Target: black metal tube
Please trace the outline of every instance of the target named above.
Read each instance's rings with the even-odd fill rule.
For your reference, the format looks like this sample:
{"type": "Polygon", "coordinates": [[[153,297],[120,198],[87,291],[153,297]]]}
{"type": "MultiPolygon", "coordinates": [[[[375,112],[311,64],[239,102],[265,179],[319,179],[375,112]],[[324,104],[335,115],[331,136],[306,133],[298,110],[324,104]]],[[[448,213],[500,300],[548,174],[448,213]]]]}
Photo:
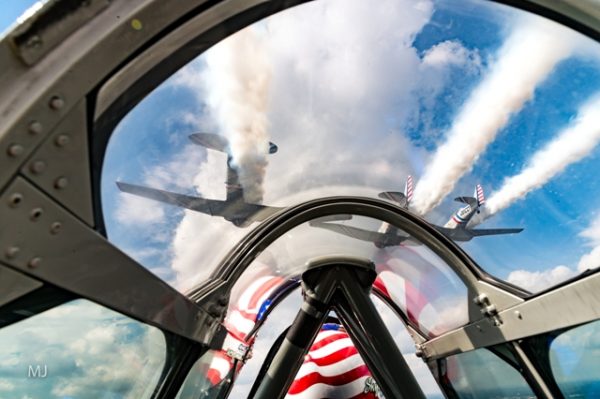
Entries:
{"type": "Polygon", "coordinates": [[[356,276],[351,271],[346,269],[343,277],[339,275],[341,292],[340,290],[334,300],[336,312],[348,330],[351,338],[369,369],[379,384],[382,391],[386,398],[409,399],[424,399],[425,397],[420,387],[393,338],[386,327],[377,310],[368,296],[370,290],[360,285],[356,276]]]}
{"type": "Polygon", "coordinates": [[[286,394],[303,362],[305,356],[319,331],[327,312],[323,312],[321,317],[316,317],[301,309],[298,313],[286,336],[274,357],[265,375],[258,388],[254,399],[272,399],[283,398],[286,394]]]}
{"type": "Polygon", "coordinates": [[[308,351],[329,311],[329,301],[338,285],[334,273],[322,273],[324,270],[309,270],[303,274],[304,302],[294,321],[290,327],[282,343],[274,357],[257,389],[254,399],[276,399],[283,398],[287,393],[289,388],[301,366],[308,351]]]}

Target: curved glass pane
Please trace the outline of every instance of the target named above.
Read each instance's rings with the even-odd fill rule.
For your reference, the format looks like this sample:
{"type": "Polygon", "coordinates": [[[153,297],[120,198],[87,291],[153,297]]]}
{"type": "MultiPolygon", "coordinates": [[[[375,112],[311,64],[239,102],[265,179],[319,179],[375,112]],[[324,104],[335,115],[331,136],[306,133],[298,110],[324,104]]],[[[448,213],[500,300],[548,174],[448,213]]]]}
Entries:
{"type": "Polygon", "coordinates": [[[0,397],[23,398],[33,397],[38,398],[150,398],[158,384],[166,358],[166,344],[163,334],[156,328],[146,325],[86,300],[78,299],[0,329],[0,397]]]}
{"type": "Polygon", "coordinates": [[[450,384],[451,388],[455,391],[458,398],[463,399],[488,398],[493,399],[529,399],[537,398],[523,376],[513,367],[487,349],[478,349],[473,351],[451,356],[445,359],[445,371],[441,377],[450,384]]]}
{"type": "Polygon", "coordinates": [[[273,306],[286,296],[289,291],[299,285],[301,274],[306,270],[309,262],[324,256],[344,254],[373,260],[378,274],[372,288],[376,294],[392,303],[410,324],[425,336],[432,337],[468,323],[468,289],[448,265],[431,250],[404,232],[387,224],[383,224],[389,232],[384,237],[394,237],[404,243],[389,247],[380,248],[372,240],[382,234],[377,231],[383,223],[374,219],[355,215],[336,215],[323,219],[318,219],[295,227],[269,245],[244,272],[233,287],[228,310],[224,323],[231,338],[252,346],[255,330],[263,323],[273,306]]]}
{"type": "Polygon", "coordinates": [[[574,328],[560,334],[553,340],[550,346],[550,363],[554,377],[563,394],[567,398],[593,398],[600,397],[600,320],[574,328]]]}
{"type": "MultiPolygon", "coordinates": [[[[600,186],[595,176],[598,164],[600,72],[598,44],[545,19],[488,1],[383,0],[377,8],[367,0],[326,0],[300,5],[262,20],[215,45],[169,78],[120,122],[108,145],[102,178],[102,200],[109,239],[167,281],[184,291],[204,281],[238,240],[268,215],[308,199],[343,194],[385,198],[418,214],[461,245],[489,273],[536,291],[599,265],[600,243],[597,198],[600,186]]],[[[309,244],[336,246],[330,239],[309,244]]]]}
{"type": "Polygon", "coordinates": [[[432,399],[442,399],[444,397],[429,368],[422,358],[417,357],[415,353],[415,343],[409,334],[406,327],[395,312],[380,299],[374,295],[370,295],[372,300],[388,330],[395,340],[398,346],[413,374],[427,398],[432,399]]]}

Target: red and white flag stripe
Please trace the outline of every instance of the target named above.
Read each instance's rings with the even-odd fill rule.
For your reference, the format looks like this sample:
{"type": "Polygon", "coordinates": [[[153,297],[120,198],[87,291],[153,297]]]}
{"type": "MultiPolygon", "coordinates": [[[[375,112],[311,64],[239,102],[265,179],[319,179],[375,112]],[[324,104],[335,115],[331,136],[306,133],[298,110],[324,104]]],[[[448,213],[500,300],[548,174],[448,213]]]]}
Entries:
{"type": "Polygon", "coordinates": [[[348,335],[340,325],[328,325],[332,329],[324,329],[319,332],[290,388],[286,397],[288,399],[309,399],[317,398],[340,399],[378,399],[376,386],[368,369],[348,335]]]}
{"type": "Polygon", "coordinates": [[[225,318],[224,325],[230,333],[242,340],[247,338],[247,336],[254,327],[256,323],[258,314],[265,302],[273,293],[285,280],[281,277],[277,276],[267,275],[255,279],[249,282],[239,295],[239,297],[232,300],[233,305],[229,310],[227,317],[225,318]]]}

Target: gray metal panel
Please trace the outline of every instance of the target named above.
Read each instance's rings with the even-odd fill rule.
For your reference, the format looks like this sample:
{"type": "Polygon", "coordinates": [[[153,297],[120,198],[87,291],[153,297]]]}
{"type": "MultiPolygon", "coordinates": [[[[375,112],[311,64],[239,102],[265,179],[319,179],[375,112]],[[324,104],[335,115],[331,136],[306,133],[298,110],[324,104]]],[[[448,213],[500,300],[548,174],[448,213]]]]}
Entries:
{"type": "MultiPolygon", "coordinates": [[[[32,151],[66,114],[76,104],[113,70],[133,53],[172,23],[194,8],[204,4],[205,0],[167,2],[150,0],[127,1],[123,0],[114,0],[109,7],[72,33],[34,65],[28,67],[12,52],[12,45],[8,37],[4,37],[0,43],[0,119],[2,123],[0,127],[0,188],[6,185],[32,151]]],[[[53,29],[60,30],[62,20],[56,20],[53,29]]]]}
{"type": "Polygon", "coordinates": [[[40,282],[8,268],[0,263],[0,307],[44,285],[40,282]]]}
{"type": "Polygon", "coordinates": [[[440,336],[422,345],[426,357],[431,358],[443,357],[450,354],[463,352],[500,343],[524,338],[600,319],[600,272],[579,280],[498,312],[498,316],[503,323],[496,326],[488,319],[481,320],[440,336]]]}
{"type": "Polygon", "coordinates": [[[265,2],[267,0],[247,0],[243,2],[224,2],[213,7],[210,12],[203,13],[191,19],[164,37],[125,66],[102,86],[97,98],[95,116],[99,116],[125,91],[142,76],[159,63],[165,60],[184,43],[204,32],[216,26],[222,21],[252,7],[265,2]]]}
{"type": "Polygon", "coordinates": [[[32,65],[59,44],[74,31],[86,23],[110,4],[108,0],[90,0],[73,3],[68,7],[56,7],[56,3],[62,0],[50,0],[39,10],[10,33],[9,37],[15,52],[25,64],[32,65]],[[54,21],[60,21],[60,27],[56,26],[54,21]]]}
{"type": "Polygon", "coordinates": [[[593,30],[597,30],[600,19],[600,1],[596,0],[563,0],[559,1],[553,0],[528,0],[530,2],[547,8],[562,15],[566,16],[593,30]]]}
{"type": "Polygon", "coordinates": [[[93,225],[93,216],[90,177],[90,168],[88,156],[88,148],[85,100],[81,100],[56,127],[36,151],[28,159],[21,169],[21,173],[89,225],[93,225]]]}
{"type": "Polygon", "coordinates": [[[0,229],[0,244],[2,261],[31,275],[135,318],[197,341],[208,343],[220,321],[209,315],[198,306],[127,256],[22,178],[17,178],[0,198],[0,218],[2,225],[10,227],[0,229]]]}

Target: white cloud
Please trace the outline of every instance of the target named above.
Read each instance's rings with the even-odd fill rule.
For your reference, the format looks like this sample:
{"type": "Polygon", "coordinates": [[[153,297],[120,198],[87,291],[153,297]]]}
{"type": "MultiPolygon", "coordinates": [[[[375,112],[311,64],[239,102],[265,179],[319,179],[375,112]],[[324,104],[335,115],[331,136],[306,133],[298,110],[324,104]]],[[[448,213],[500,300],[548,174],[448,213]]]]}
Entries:
{"type": "Polygon", "coordinates": [[[121,223],[125,225],[134,225],[158,223],[163,221],[165,217],[163,206],[152,200],[124,193],[119,193],[117,199],[117,205],[114,216],[121,223]]]}
{"type": "Polygon", "coordinates": [[[3,371],[3,380],[0,384],[0,388],[10,388],[12,398],[27,394],[36,397],[70,396],[84,399],[107,395],[129,398],[143,397],[152,392],[159,378],[165,359],[165,344],[163,334],[157,329],[148,327],[86,300],[75,300],[0,330],[0,367],[3,371]],[[41,365],[45,367],[47,378],[33,380],[26,378],[28,365],[41,365]]]}
{"type": "Polygon", "coordinates": [[[540,271],[530,271],[522,269],[513,271],[507,276],[507,281],[533,292],[537,292],[555,285],[575,276],[579,273],[589,269],[594,269],[600,266],[600,214],[591,221],[590,225],[579,234],[579,236],[587,239],[587,246],[592,248],[589,252],[581,256],[575,268],[562,265],[540,271]]]}
{"type": "MultiPolygon", "coordinates": [[[[402,186],[405,176],[412,171],[411,161],[425,152],[413,147],[401,132],[402,122],[390,126],[387,121],[391,115],[403,122],[419,105],[414,97],[422,67],[420,57],[411,44],[414,37],[429,19],[433,10],[430,2],[396,1],[387,0],[374,7],[363,1],[337,1],[310,3],[279,14],[256,27],[252,27],[235,35],[245,35],[250,28],[258,32],[264,45],[271,73],[268,110],[270,140],[279,145],[279,153],[268,156],[269,165],[264,180],[264,204],[293,205],[292,197],[311,190],[311,198],[340,193],[339,186],[365,186],[383,190],[402,186]]],[[[246,231],[234,227],[223,220],[186,212],[175,233],[173,269],[177,271],[180,289],[205,278],[211,267],[198,268],[199,264],[215,264],[246,231]],[[216,242],[213,237],[228,237],[216,242]]],[[[206,86],[206,67],[200,60],[182,69],[173,80],[173,84],[190,88],[197,96],[199,108],[209,99],[211,86],[206,86]]],[[[199,189],[203,193],[217,190],[222,181],[215,173],[223,171],[207,164],[194,180],[197,186],[205,187],[216,182],[211,189],[199,189]]],[[[220,118],[210,113],[200,123],[209,124],[220,118]]]]}
{"type": "MultiPolygon", "coordinates": [[[[142,175],[141,181],[127,181],[125,182],[149,187],[185,193],[193,187],[195,177],[202,166],[205,158],[205,150],[201,147],[190,144],[184,147],[183,151],[172,156],[169,161],[156,164],[146,168],[142,175]]],[[[115,219],[125,225],[149,225],[164,222],[166,216],[164,204],[156,201],[126,193],[119,193],[114,213],[115,219]]]]}
{"type": "Polygon", "coordinates": [[[0,380],[0,391],[13,391],[15,388],[15,384],[8,382],[10,381],[0,380]]]}
{"type": "Polygon", "coordinates": [[[592,248],[588,253],[582,256],[578,263],[577,269],[580,272],[590,269],[594,269],[600,266],[600,214],[594,218],[589,227],[580,233],[580,236],[588,240],[587,245],[592,248]]]}
{"type": "Polygon", "coordinates": [[[560,265],[550,269],[541,271],[516,270],[511,272],[507,277],[507,281],[518,286],[526,289],[532,292],[537,292],[553,286],[570,278],[576,275],[576,272],[572,269],[564,265],[560,265]]]}
{"type": "Polygon", "coordinates": [[[465,66],[471,71],[476,70],[481,67],[481,58],[477,49],[471,50],[467,49],[458,40],[447,40],[433,46],[425,52],[422,61],[423,65],[426,66],[437,68],[447,67],[448,65],[465,66]]]}

